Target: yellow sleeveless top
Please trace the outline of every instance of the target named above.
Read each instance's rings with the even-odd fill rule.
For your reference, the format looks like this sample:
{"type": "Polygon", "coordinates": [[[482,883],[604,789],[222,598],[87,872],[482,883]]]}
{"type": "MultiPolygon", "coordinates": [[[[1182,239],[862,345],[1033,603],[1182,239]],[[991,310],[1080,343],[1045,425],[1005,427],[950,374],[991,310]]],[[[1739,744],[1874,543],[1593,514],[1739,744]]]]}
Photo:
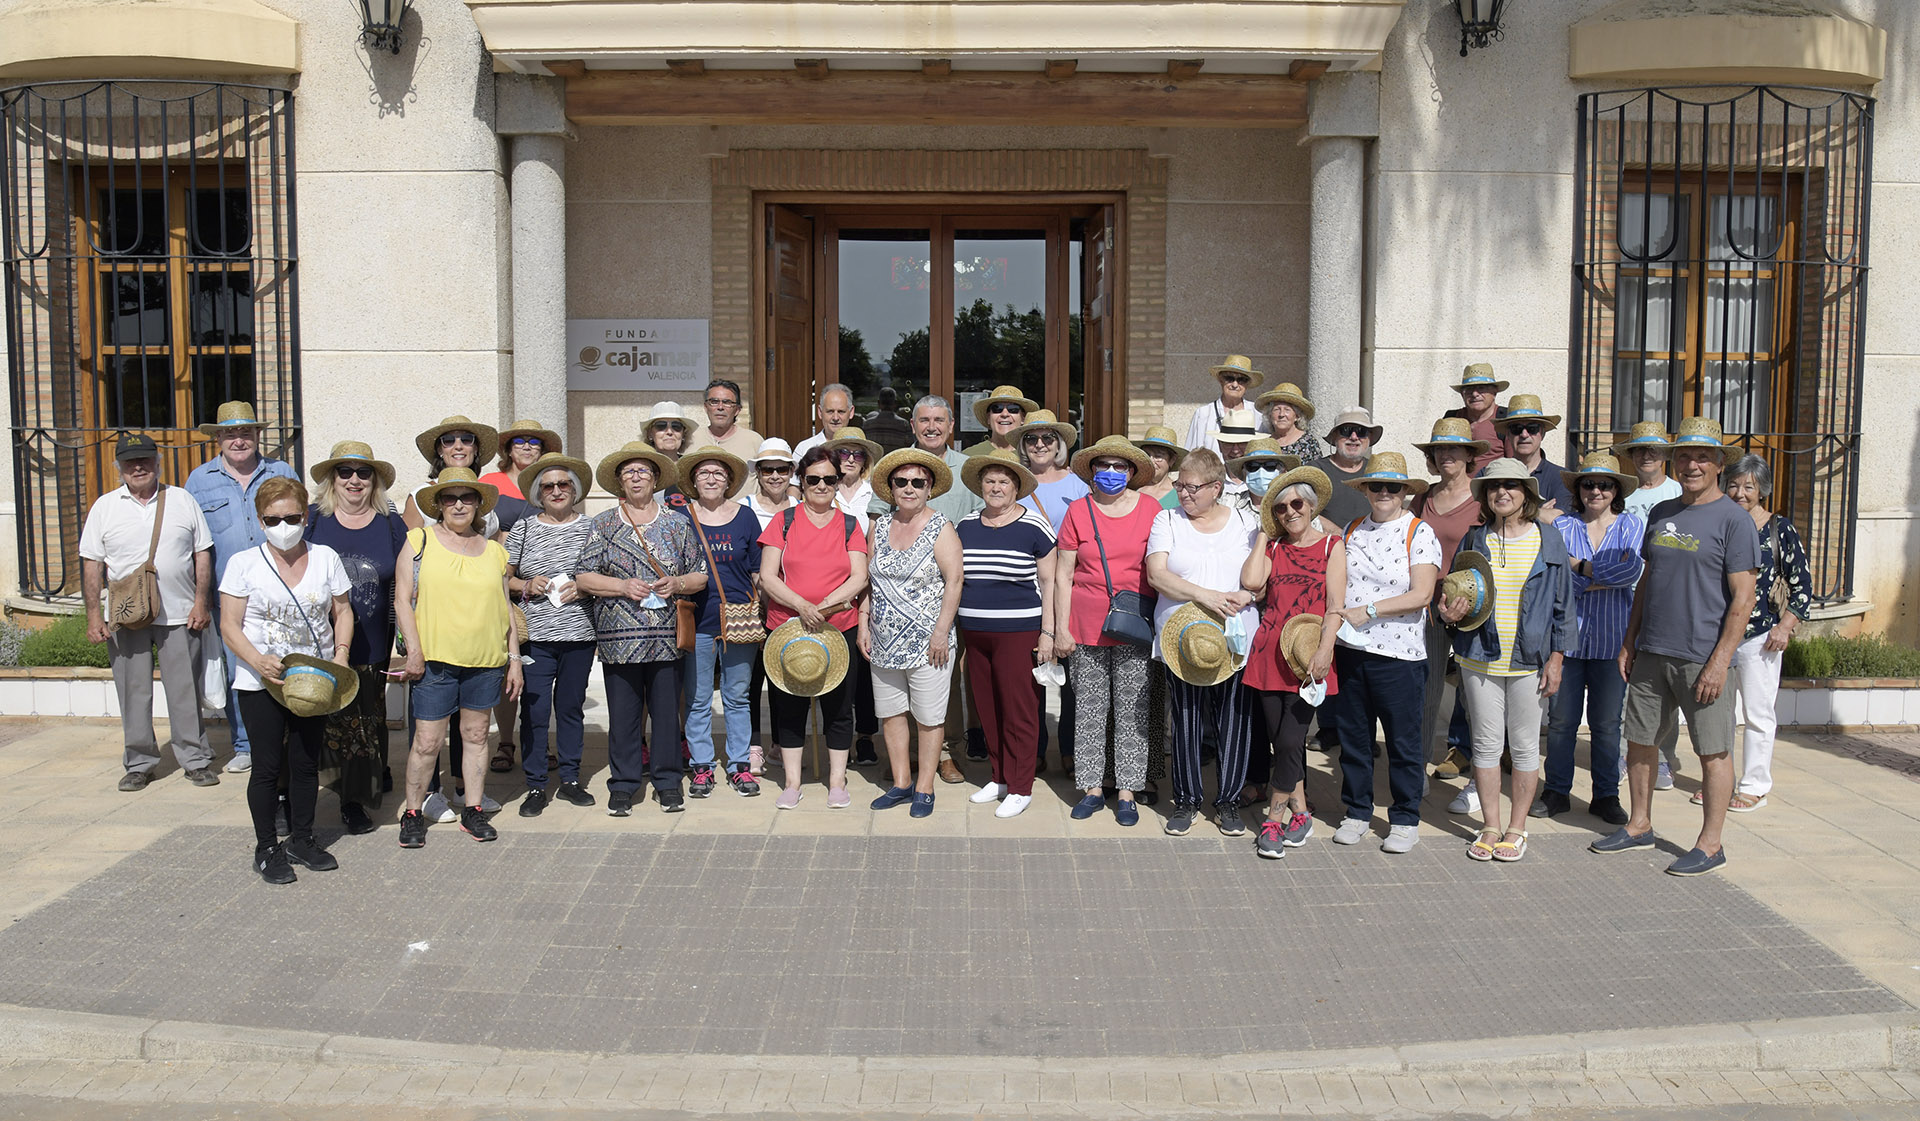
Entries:
{"type": "Polygon", "coordinates": [[[476,668],[494,668],[506,664],[509,609],[503,583],[509,564],[506,550],[497,542],[489,540],[480,556],[467,556],[453,552],[440,543],[430,526],[408,532],[408,550],[399,563],[408,564],[417,553],[420,557],[415,614],[425,660],[476,668]]]}

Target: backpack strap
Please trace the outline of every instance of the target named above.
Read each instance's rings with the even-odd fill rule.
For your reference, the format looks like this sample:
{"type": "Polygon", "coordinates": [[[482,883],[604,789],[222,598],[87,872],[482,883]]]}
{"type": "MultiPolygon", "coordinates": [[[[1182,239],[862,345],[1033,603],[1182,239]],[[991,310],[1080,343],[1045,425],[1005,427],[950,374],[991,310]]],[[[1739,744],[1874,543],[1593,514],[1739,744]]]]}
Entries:
{"type": "MultiPolygon", "coordinates": [[[[783,547],[786,540],[790,537],[798,508],[797,506],[788,506],[782,512],[783,547]]],[[[858,520],[852,515],[841,510],[845,541],[850,543],[858,528],[858,520]]]]}

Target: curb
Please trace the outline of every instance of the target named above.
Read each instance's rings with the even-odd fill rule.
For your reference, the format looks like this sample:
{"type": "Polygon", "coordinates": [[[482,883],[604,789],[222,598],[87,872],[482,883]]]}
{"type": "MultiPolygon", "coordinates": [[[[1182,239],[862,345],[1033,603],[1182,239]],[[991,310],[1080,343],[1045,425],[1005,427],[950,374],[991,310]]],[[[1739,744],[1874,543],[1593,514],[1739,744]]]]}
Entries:
{"type": "MultiPolygon", "coordinates": [[[[1138,1073],[1145,1057],[1167,1068],[1189,1063],[1216,1073],[1366,1074],[1377,1075],[1528,1071],[1875,1071],[1920,1069],[1920,1009],[1901,1013],[1407,1044],[1387,1047],[1214,1056],[1072,1058],[1059,1061],[1087,1074],[1138,1073]]],[[[0,1005],[0,1053],[14,1059],[282,1062],[395,1067],[446,1066],[481,1067],[604,1058],[653,1070],[685,1060],[686,1056],[550,1052],[176,1021],[0,1005]]],[[[801,1055],[701,1056],[708,1063],[780,1072],[865,1072],[949,1070],[1041,1071],[1049,1060],[1032,1056],[866,1058],[801,1055]]]]}

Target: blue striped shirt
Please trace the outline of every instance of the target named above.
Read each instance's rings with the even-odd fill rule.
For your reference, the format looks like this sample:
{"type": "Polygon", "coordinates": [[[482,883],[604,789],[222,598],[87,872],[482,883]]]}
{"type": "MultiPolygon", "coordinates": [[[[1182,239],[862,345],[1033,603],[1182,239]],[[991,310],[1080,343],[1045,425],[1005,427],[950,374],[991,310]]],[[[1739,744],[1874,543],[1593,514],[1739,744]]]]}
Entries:
{"type": "Polygon", "coordinates": [[[1593,572],[1591,580],[1576,570],[1572,574],[1575,610],[1579,639],[1572,657],[1584,659],[1614,659],[1620,652],[1630,617],[1634,595],[1644,564],[1641,551],[1647,525],[1640,515],[1629,512],[1616,516],[1597,552],[1590,545],[1585,522],[1576,515],[1564,515],[1555,521],[1572,561],[1590,560],[1593,572]]]}
{"type": "Polygon", "coordinates": [[[1037,561],[1053,552],[1056,537],[1046,518],[1031,509],[1024,509],[1020,517],[1001,527],[988,527],[978,512],[967,515],[955,527],[963,548],[963,586],[956,620],[965,629],[1000,632],[1041,630],[1042,601],[1037,579],[1037,561]]]}

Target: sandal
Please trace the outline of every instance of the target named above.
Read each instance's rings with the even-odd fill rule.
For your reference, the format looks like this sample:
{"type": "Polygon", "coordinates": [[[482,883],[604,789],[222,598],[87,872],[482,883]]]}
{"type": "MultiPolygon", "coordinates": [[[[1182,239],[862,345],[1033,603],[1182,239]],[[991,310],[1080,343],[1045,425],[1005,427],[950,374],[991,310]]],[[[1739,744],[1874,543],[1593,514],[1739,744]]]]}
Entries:
{"type": "Polygon", "coordinates": [[[489,768],[492,773],[508,773],[514,768],[514,744],[502,741],[498,746],[490,762],[489,768]]]}
{"type": "Polygon", "coordinates": [[[1749,812],[1765,806],[1767,802],[1767,796],[1744,793],[1736,793],[1731,796],[1728,809],[1732,812],[1749,812]]]}
{"type": "Polygon", "coordinates": [[[1703,805],[1703,792],[1695,792],[1689,799],[1690,805],[1699,806],[1703,805]]]}
{"type": "Polygon", "coordinates": [[[1529,834],[1525,831],[1510,830],[1501,836],[1504,838],[1493,846],[1493,859],[1502,862],[1516,862],[1522,859],[1526,851],[1529,834]],[[1504,840],[1505,836],[1516,834],[1520,838],[1517,843],[1504,840]]]}
{"type": "Polygon", "coordinates": [[[1490,828],[1478,830],[1474,840],[1467,848],[1467,854],[1470,859],[1485,862],[1493,860],[1495,855],[1495,844],[1486,843],[1485,837],[1492,836],[1497,839],[1504,835],[1501,830],[1490,828]]]}
{"type": "Polygon", "coordinates": [[[1269,796],[1264,786],[1249,784],[1243,788],[1237,803],[1239,807],[1243,809],[1264,806],[1269,800],[1269,796]]]}

